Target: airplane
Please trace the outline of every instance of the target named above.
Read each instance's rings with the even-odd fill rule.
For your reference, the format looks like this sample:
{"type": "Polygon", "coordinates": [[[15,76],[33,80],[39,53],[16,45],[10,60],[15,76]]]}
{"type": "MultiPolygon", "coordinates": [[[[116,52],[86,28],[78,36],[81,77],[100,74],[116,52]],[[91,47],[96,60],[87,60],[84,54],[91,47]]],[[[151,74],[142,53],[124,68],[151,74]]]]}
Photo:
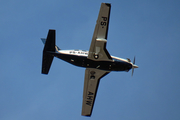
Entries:
{"type": "Polygon", "coordinates": [[[101,5],[99,13],[91,43],[89,50],[90,51],[80,50],[61,50],[55,43],[56,35],[56,31],[50,28],[46,40],[45,38],[41,38],[41,39],[44,44],[42,63],[42,74],[48,74],[49,71],[54,57],[56,57],[76,66],[86,68],[85,73],[84,83],[83,96],[82,112],[81,115],[84,116],[91,116],[99,84],[101,78],[103,77],[112,71],[124,71],[128,72],[131,68],[132,70],[132,74],[133,76],[134,68],[138,68],[138,67],[135,63],[135,58],[134,56],[134,61],[132,63],[130,59],[125,59],[113,56],[111,56],[106,48],[107,39],[109,22],[110,15],[111,5],[110,3],[101,3],[101,5]]]}

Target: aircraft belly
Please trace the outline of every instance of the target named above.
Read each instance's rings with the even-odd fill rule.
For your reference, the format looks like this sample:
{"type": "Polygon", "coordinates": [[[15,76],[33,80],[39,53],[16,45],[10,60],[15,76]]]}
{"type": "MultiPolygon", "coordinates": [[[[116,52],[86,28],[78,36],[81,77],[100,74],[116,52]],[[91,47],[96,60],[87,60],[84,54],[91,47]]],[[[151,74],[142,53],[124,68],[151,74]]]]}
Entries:
{"type": "Polygon", "coordinates": [[[67,62],[76,66],[83,67],[83,60],[84,62],[86,58],[87,60],[87,57],[83,56],[78,56],[66,54],[56,53],[55,52],[54,56],[62,60],[67,62]]]}
{"type": "Polygon", "coordinates": [[[96,61],[88,59],[86,56],[78,56],[65,54],[55,53],[54,56],[67,62],[76,66],[88,68],[94,68],[102,70],[111,71],[127,71],[132,68],[131,64],[125,62],[121,62],[107,61],[96,61]]]}

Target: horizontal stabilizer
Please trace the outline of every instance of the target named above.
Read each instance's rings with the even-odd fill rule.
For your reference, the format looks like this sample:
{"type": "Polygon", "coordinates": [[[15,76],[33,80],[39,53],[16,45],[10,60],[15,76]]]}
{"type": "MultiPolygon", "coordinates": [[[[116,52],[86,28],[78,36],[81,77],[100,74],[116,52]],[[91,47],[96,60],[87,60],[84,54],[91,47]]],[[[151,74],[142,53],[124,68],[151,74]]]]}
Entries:
{"type": "Polygon", "coordinates": [[[53,60],[54,56],[53,56],[48,53],[43,53],[42,67],[42,74],[48,74],[50,68],[53,60]]]}
{"type": "Polygon", "coordinates": [[[50,68],[54,57],[51,53],[55,52],[55,30],[49,30],[47,38],[45,44],[43,52],[42,67],[42,74],[48,74],[50,68]]]}
{"type": "Polygon", "coordinates": [[[46,41],[46,39],[45,38],[41,38],[41,40],[43,43],[44,45],[46,41]]]}
{"type": "Polygon", "coordinates": [[[55,52],[55,30],[49,30],[47,38],[45,44],[43,52],[52,51],[50,52],[55,52]]]}

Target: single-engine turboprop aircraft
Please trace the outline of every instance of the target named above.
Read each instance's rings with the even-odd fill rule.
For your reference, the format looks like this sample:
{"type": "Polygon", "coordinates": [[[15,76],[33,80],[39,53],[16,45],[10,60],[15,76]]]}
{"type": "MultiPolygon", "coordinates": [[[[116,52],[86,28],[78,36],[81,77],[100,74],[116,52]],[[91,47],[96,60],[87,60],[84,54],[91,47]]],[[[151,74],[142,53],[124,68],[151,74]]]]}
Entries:
{"type": "Polygon", "coordinates": [[[46,39],[44,38],[41,39],[44,44],[42,64],[42,74],[48,74],[51,64],[53,60],[54,56],[65,61],[69,63],[80,67],[84,67],[86,68],[85,72],[84,87],[83,94],[82,115],[85,116],[91,116],[99,83],[100,79],[112,71],[127,71],[127,72],[131,69],[132,69],[132,73],[133,75],[134,68],[138,68],[138,67],[135,63],[135,57],[133,62],[132,63],[130,59],[124,59],[110,55],[106,48],[108,29],[110,14],[111,4],[107,3],[102,3],[101,6],[98,17],[91,43],[89,51],[79,50],[62,50],[58,47],[56,46],[55,41],[55,30],[49,30],[48,34],[46,39]]]}

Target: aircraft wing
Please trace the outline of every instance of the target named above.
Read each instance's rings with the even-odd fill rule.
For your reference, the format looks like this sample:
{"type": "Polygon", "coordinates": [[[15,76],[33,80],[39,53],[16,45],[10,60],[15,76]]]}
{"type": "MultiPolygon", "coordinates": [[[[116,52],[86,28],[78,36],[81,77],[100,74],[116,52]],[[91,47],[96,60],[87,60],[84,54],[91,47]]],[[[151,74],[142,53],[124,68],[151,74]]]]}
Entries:
{"type": "Polygon", "coordinates": [[[89,51],[88,58],[92,60],[98,61],[107,60],[105,61],[110,60],[112,59],[109,53],[106,48],[106,44],[107,40],[108,29],[110,14],[111,4],[107,3],[102,3],[101,6],[98,17],[95,28],[91,44],[89,51]]]}
{"type": "Polygon", "coordinates": [[[84,116],[91,116],[92,111],[95,100],[96,95],[99,83],[101,78],[108,74],[110,72],[106,71],[100,70],[92,68],[86,68],[85,73],[84,87],[83,96],[82,114],[84,116]]]}

